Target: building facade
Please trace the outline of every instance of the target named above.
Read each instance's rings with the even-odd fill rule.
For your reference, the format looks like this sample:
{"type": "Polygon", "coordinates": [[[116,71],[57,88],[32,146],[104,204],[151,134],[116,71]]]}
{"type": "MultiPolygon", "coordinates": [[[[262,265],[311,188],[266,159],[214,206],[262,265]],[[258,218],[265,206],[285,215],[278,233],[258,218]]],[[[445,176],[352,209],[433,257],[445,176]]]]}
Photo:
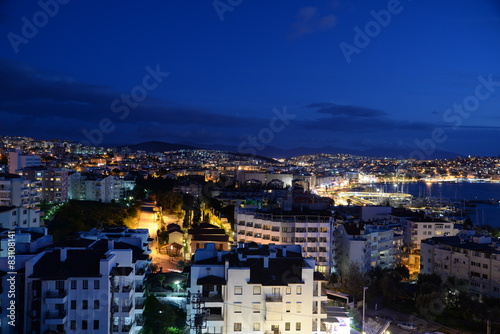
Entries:
{"type": "Polygon", "coordinates": [[[468,284],[470,292],[475,296],[480,298],[484,296],[500,298],[500,244],[497,240],[493,240],[491,236],[479,235],[475,235],[474,231],[463,231],[459,234],[451,237],[436,237],[422,241],[421,246],[421,273],[429,274],[434,273],[439,274],[444,280],[448,277],[453,277],[465,280],[468,284]]]}
{"type": "Polygon", "coordinates": [[[314,271],[314,259],[302,257],[299,245],[258,245],[254,242],[245,244],[241,243],[230,251],[218,251],[210,244],[204,249],[199,249],[195,254],[191,268],[190,287],[191,302],[188,306],[188,318],[192,326],[191,333],[196,333],[196,325],[202,326],[206,333],[285,333],[325,333],[325,327],[321,320],[327,318],[324,306],[327,291],[323,289],[324,276],[314,271]]]}
{"type": "Polygon", "coordinates": [[[328,273],[332,270],[331,240],[333,219],[329,211],[318,212],[310,211],[275,211],[271,212],[257,211],[247,211],[243,209],[236,209],[235,216],[235,238],[237,242],[255,242],[259,244],[289,244],[300,245],[302,249],[302,255],[305,257],[314,257],[316,264],[316,270],[323,273],[328,273]]]}

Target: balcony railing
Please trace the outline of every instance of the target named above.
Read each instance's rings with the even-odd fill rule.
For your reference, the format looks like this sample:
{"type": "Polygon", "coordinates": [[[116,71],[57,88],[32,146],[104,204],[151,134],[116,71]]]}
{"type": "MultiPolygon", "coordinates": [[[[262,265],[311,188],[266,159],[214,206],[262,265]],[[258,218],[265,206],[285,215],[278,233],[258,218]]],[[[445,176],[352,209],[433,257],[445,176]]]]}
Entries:
{"type": "Polygon", "coordinates": [[[265,299],[267,303],[268,302],[282,302],[282,295],[266,295],[265,299]]]}
{"type": "Polygon", "coordinates": [[[51,290],[53,291],[47,291],[46,294],[46,298],[64,298],[67,294],[66,290],[55,290],[57,291],[51,290]]]}
{"type": "Polygon", "coordinates": [[[46,311],[45,318],[48,319],[63,319],[65,316],[66,318],[67,312],[65,311],[48,311],[47,313],[46,311]]]}
{"type": "Polygon", "coordinates": [[[122,306],[122,312],[130,312],[131,308],[132,310],[132,305],[124,305],[126,306],[122,306]]]}
{"type": "Polygon", "coordinates": [[[222,302],[223,300],[222,295],[220,294],[215,295],[205,296],[201,297],[201,301],[206,302],[222,302]]]}

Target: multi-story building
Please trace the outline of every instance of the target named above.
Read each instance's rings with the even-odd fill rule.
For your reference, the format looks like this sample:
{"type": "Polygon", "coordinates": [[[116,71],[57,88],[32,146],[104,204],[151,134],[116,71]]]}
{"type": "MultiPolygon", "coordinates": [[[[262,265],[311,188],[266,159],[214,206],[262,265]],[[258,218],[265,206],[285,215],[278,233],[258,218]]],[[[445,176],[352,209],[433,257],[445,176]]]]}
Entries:
{"type": "Polygon", "coordinates": [[[342,275],[347,273],[351,264],[355,264],[359,265],[362,271],[367,272],[370,268],[378,266],[384,269],[391,268],[398,263],[399,258],[402,236],[397,234],[395,230],[385,225],[375,225],[356,222],[357,223],[337,223],[334,232],[334,255],[335,270],[342,275]]]}
{"type": "Polygon", "coordinates": [[[23,228],[38,227],[40,226],[40,212],[34,209],[12,206],[0,206],[0,227],[7,229],[14,229],[19,227],[23,228]]]}
{"type": "Polygon", "coordinates": [[[83,174],[79,172],[69,175],[69,199],[96,201],[107,203],[127,198],[131,193],[135,185],[135,181],[133,180],[123,179],[113,175],[106,176],[100,175],[96,176],[91,174],[83,174]]]}
{"type": "Polygon", "coordinates": [[[457,225],[452,222],[440,219],[426,217],[425,215],[416,213],[406,212],[399,213],[395,212],[389,215],[390,220],[401,225],[403,229],[403,242],[406,250],[405,253],[405,263],[409,268],[411,273],[418,273],[420,266],[420,246],[422,241],[429,238],[435,237],[454,236],[460,231],[457,225]]]}
{"type": "Polygon", "coordinates": [[[144,292],[142,280],[137,280],[137,275],[144,278],[144,272],[137,272],[132,247],[121,247],[105,240],[101,240],[86,248],[61,248],[44,251],[26,262],[25,289],[24,303],[25,307],[25,333],[44,333],[51,331],[70,333],[137,333],[141,330],[143,304],[138,303],[144,292]],[[102,248],[106,243],[109,247],[102,248]]]}
{"type": "Polygon", "coordinates": [[[38,182],[24,179],[23,177],[13,174],[4,174],[0,174],[0,206],[13,206],[38,209],[40,202],[40,198],[41,186],[38,182]]]}
{"type": "Polygon", "coordinates": [[[481,235],[476,235],[474,231],[468,231],[462,230],[459,235],[448,237],[435,237],[422,241],[421,246],[421,268],[420,272],[425,274],[438,273],[444,280],[448,277],[453,277],[464,280],[468,282],[470,292],[477,297],[487,296],[491,297],[500,298],[500,241],[494,240],[491,236],[481,235]]]}
{"type": "MultiPolygon", "coordinates": [[[[253,242],[248,244],[240,243],[229,251],[216,250],[213,244],[208,244],[206,248],[196,250],[191,269],[190,288],[191,301],[188,305],[188,320],[200,319],[198,323],[205,326],[207,333],[283,333],[326,333],[322,321],[327,316],[323,304],[326,300],[326,290],[324,290],[324,276],[314,271],[315,264],[313,258],[304,258],[299,245],[258,245],[253,242]]],[[[193,327],[191,333],[197,333],[193,327]]]]}
{"type": "Polygon", "coordinates": [[[327,211],[281,211],[281,210],[269,212],[261,211],[249,211],[237,208],[235,214],[235,236],[237,242],[255,242],[259,244],[293,244],[302,246],[302,255],[305,257],[313,257],[316,262],[316,270],[323,273],[329,273],[332,268],[332,262],[331,247],[332,223],[333,219],[331,213],[327,211]]]}
{"type": "Polygon", "coordinates": [[[30,168],[23,168],[22,173],[24,178],[30,180],[36,180],[41,186],[41,200],[46,202],[59,203],[64,202],[68,200],[68,186],[69,170],[65,169],[49,169],[37,167],[32,167],[30,168]]]}
{"type": "Polygon", "coordinates": [[[9,168],[9,172],[13,174],[16,173],[20,173],[23,168],[27,167],[40,166],[42,165],[40,156],[23,154],[21,150],[17,149],[15,151],[9,152],[8,159],[9,168]]]}

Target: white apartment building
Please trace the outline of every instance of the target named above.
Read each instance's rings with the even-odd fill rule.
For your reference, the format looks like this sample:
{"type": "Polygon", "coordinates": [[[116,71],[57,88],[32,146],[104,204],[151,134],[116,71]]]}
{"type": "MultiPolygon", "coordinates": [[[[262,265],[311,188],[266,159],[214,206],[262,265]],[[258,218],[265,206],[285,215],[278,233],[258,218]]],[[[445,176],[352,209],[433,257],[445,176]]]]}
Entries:
{"type": "Polygon", "coordinates": [[[136,297],[135,268],[131,249],[109,249],[106,253],[87,248],[60,248],[42,252],[26,262],[25,289],[24,305],[25,309],[24,329],[26,333],[46,333],[50,331],[70,333],[138,333],[142,327],[141,320],[142,309],[138,315],[135,308],[136,297]]]}
{"type": "Polygon", "coordinates": [[[498,239],[493,240],[491,236],[479,235],[475,235],[475,231],[468,231],[462,230],[459,235],[448,237],[436,237],[422,241],[421,246],[421,268],[420,272],[426,274],[435,273],[440,275],[444,280],[448,277],[452,276],[457,278],[466,280],[469,285],[469,291],[477,297],[487,296],[491,297],[500,298],[500,243],[498,239]]]}
{"type": "Polygon", "coordinates": [[[375,225],[360,223],[338,223],[335,228],[334,233],[334,258],[335,270],[341,275],[345,275],[349,269],[351,264],[355,264],[359,265],[362,271],[367,272],[373,267],[379,266],[384,269],[391,268],[398,262],[399,250],[402,244],[402,237],[397,235],[393,229],[383,225],[375,225]]]}
{"type": "Polygon", "coordinates": [[[7,229],[23,228],[40,227],[40,213],[38,210],[27,208],[12,206],[0,206],[0,227],[7,229]]]}
{"type": "Polygon", "coordinates": [[[314,257],[316,264],[316,270],[323,273],[329,273],[332,268],[331,241],[333,216],[327,211],[276,211],[272,212],[252,211],[237,208],[235,212],[235,238],[237,242],[255,242],[259,244],[289,244],[300,245],[302,249],[302,255],[305,257],[314,257]]]}
{"type": "Polygon", "coordinates": [[[40,194],[41,188],[40,184],[35,181],[27,180],[18,175],[12,174],[0,174],[0,206],[16,206],[30,208],[38,208],[40,204],[40,194]]]}
{"type": "Polygon", "coordinates": [[[111,175],[107,176],[99,176],[85,175],[78,172],[69,175],[69,199],[96,201],[107,203],[113,202],[113,200],[117,201],[123,199],[128,196],[135,186],[135,180],[130,180],[122,179],[116,176],[111,175]]]}
{"type": "MultiPolygon", "coordinates": [[[[314,271],[314,259],[302,257],[300,245],[258,245],[254,242],[246,244],[240,243],[230,251],[217,251],[213,244],[196,251],[191,269],[190,286],[189,291],[191,298],[188,308],[188,320],[203,327],[204,333],[264,333],[268,334],[283,333],[310,333],[314,334],[325,333],[325,327],[322,321],[327,316],[323,304],[326,300],[326,291],[323,286],[324,276],[314,271]]],[[[197,333],[193,327],[191,333],[197,333]]]]}

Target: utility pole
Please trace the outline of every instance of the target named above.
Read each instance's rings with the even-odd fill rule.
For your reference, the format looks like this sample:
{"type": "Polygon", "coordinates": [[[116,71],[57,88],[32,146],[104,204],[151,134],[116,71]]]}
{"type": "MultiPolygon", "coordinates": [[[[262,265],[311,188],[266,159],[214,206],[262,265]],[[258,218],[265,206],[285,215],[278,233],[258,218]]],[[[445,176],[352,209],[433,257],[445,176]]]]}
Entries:
{"type": "Polygon", "coordinates": [[[368,287],[363,287],[363,307],[362,324],[362,334],[365,334],[365,310],[366,306],[365,301],[366,289],[367,291],[368,287]]]}

